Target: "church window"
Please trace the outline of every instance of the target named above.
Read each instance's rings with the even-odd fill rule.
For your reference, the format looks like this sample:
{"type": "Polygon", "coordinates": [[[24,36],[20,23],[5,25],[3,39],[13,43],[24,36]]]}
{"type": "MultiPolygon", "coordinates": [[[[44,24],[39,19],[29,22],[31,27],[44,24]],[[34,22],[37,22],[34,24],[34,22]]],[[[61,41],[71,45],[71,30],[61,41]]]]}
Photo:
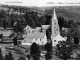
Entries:
{"type": "Polygon", "coordinates": [[[58,31],[58,28],[55,30],[58,31]]]}
{"type": "Polygon", "coordinates": [[[30,31],[29,32],[30,34],[30,31]]]}
{"type": "Polygon", "coordinates": [[[41,39],[40,40],[41,42],[41,39]]]}
{"type": "Polygon", "coordinates": [[[43,42],[42,43],[43,45],[43,42]]]}
{"type": "Polygon", "coordinates": [[[36,39],[35,39],[36,41],[38,40],[36,39]]]}
{"type": "Polygon", "coordinates": [[[56,34],[56,31],[53,33],[56,34]]]}
{"type": "Polygon", "coordinates": [[[54,24],[56,25],[56,21],[54,24]]]}
{"type": "Polygon", "coordinates": [[[56,42],[56,40],[53,41],[56,42]]]}
{"type": "Polygon", "coordinates": [[[60,43],[60,41],[57,42],[60,43]]]}
{"type": "Polygon", "coordinates": [[[26,40],[24,40],[24,43],[26,43],[26,40]]]}

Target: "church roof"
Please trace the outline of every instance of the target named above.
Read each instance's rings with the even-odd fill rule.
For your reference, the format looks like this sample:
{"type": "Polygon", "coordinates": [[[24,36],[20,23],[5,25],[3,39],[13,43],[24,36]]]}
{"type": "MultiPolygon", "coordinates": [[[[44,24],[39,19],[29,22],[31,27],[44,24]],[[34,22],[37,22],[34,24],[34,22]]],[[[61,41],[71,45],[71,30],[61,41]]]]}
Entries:
{"type": "Polygon", "coordinates": [[[66,39],[65,39],[59,34],[54,38],[53,39],[53,40],[62,41],[66,41],[66,39]]]}
{"type": "Polygon", "coordinates": [[[51,26],[49,25],[42,25],[42,29],[45,30],[46,30],[51,26]]]}

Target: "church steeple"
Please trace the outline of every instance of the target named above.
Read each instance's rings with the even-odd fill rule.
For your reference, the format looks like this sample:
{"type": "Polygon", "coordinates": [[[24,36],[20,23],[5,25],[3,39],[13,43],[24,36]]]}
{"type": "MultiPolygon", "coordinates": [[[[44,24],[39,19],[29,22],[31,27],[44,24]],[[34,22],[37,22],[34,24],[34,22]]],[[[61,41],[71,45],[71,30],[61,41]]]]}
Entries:
{"type": "Polygon", "coordinates": [[[58,20],[56,15],[55,8],[54,9],[51,21],[52,21],[52,24],[51,29],[52,33],[51,38],[55,37],[56,35],[60,33],[59,30],[58,20]]]}
{"type": "Polygon", "coordinates": [[[54,10],[53,14],[52,19],[57,19],[56,12],[55,11],[55,7],[54,10]]]}
{"type": "Polygon", "coordinates": [[[55,7],[54,9],[51,21],[52,25],[51,26],[51,33],[52,31],[51,35],[52,45],[55,46],[57,45],[59,41],[65,41],[65,40],[60,34],[58,21],[55,10],[55,7]]]}

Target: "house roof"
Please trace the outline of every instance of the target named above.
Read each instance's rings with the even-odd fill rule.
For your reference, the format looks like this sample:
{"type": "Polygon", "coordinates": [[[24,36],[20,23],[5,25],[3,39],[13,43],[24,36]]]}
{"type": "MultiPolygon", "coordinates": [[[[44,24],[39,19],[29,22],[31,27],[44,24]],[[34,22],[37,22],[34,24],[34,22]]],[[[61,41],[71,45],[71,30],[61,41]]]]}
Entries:
{"type": "Polygon", "coordinates": [[[41,30],[41,27],[36,27],[37,32],[38,31],[41,30]]]}
{"type": "Polygon", "coordinates": [[[2,32],[3,36],[10,36],[12,34],[12,30],[1,30],[0,33],[1,34],[2,32]]]}
{"type": "Polygon", "coordinates": [[[51,26],[49,25],[42,25],[42,29],[45,30],[46,30],[51,26]]]}
{"type": "Polygon", "coordinates": [[[27,42],[28,43],[33,42],[31,41],[35,38],[44,38],[45,34],[46,33],[39,32],[36,32],[28,34],[24,40],[22,40],[26,43],[27,42]]]}
{"type": "Polygon", "coordinates": [[[45,35],[45,33],[41,32],[34,32],[29,34],[25,37],[28,38],[43,38],[45,35]]]}

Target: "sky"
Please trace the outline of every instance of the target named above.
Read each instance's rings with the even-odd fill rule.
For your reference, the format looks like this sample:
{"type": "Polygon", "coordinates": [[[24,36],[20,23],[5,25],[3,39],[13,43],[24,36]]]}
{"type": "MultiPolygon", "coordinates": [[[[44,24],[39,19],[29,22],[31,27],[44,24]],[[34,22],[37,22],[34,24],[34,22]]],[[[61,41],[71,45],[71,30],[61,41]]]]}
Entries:
{"type": "Polygon", "coordinates": [[[80,5],[80,0],[1,0],[0,3],[1,4],[12,5],[25,6],[39,6],[37,7],[46,6],[64,6],[69,5],[73,5],[77,6],[75,5],[80,5]],[[76,3],[77,3],[78,4],[76,4],[76,3]]]}

